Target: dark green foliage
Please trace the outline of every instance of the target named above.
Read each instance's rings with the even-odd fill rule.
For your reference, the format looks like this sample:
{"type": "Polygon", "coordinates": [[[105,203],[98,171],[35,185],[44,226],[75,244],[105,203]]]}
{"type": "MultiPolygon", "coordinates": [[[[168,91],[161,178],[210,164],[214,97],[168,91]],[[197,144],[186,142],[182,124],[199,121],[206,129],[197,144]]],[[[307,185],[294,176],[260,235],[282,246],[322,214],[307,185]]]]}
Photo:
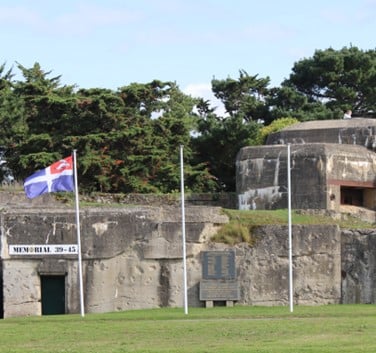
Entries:
{"type": "Polygon", "coordinates": [[[259,125],[253,121],[249,122],[245,122],[238,116],[230,117],[222,119],[218,119],[212,116],[208,116],[206,120],[200,122],[198,129],[200,133],[194,140],[194,143],[197,153],[196,159],[202,163],[207,163],[210,173],[216,177],[217,181],[217,189],[220,191],[235,191],[235,164],[236,156],[240,148],[252,144],[258,133],[259,125]]]}
{"type": "Polygon", "coordinates": [[[25,117],[24,102],[22,98],[14,94],[13,89],[13,75],[11,70],[5,71],[5,64],[0,66],[0,124],[1,128],[0,139],[0,146],[4,146],[11,145],[18,142],[27,132],[27,127],[25,123],[25,117]]]}
{"type": "MultiPolygon", "coordinates": [[[[211,187],[212,178],[205,164],[193,162],[190,134],[197,122],[197,117],[193,110],[197,100],[183,94],[174,83],[157,81],[146,84],[132,84],[115,91],[107,89],[82,89],[75,92],[73,87],[59,85],[60,77],[49,78],[49,72],[44,72],[37,63],[30,69],[17,65],[24,77],[23,81],[12,82],[10,72],[5,73],[0,97],[6,109],[0,116],[3,126],[10,125],[9,133],[5,131],[0,134],[1,141],[8,149],[7,159],[17,178],[22,179],[38,169],[42,168],[71,153],[73,149],[77,149],[80,190],[87,192],[95,191],[110,192],[170,192],[180,189],[180,165],[179,146],[184,145],[185,168],[187,189],[202,192],[211,187]],[[13,115],[9,115],[14,99],[20,111],[15,110],[13,115]]],[[[4,70],[1,66],[0,77],[4,70]]]]}
{"type": "Polygon", "coordinates": [[[222,80],[212,79],[212,89],[215,96],[222,101],[228,114],[231,116],[239,116],[245,121],[256,121],[259,119],[265,119],[268,115],[269,107],[265,104],[264,99],[268,94],[269,78],[258,78],[258,75],[250,76],[242,69],[239,73],[239,78],[236,80],[229,78],[222,80]]]}
{"type": "Polygon", "coordinates": [[[320,101],[308,97],[294,88],[287,86],[283,86],[281,87],[270,89],[270,96],[266,99],[271,110],[271,120],[267,122],[270,123],[277,119],[288,117],[294,118],[300,121],[317,120],[326,120],[335,119],[343,116],[343,111],[339,109],[332,110],[320,101]]]}
{"type": "Polygon", "coordinates": [[[376,105],[376,50],[363,51],[355,47],[345,47],[339,51],[331,48],[324,50],[316,50],[312,58],[303,59],[295,64],[289,79],[284,82],[283,86],[292,88],[307,98],[308,102],[319,102],[329,109],[333,112],[341,112],[341,116],[336,116],[337,118],[342,117],[343,112],[347,109],[352,109],[356,114],[364,116],[371,111],[375,111],[376,105]]]}
{"type": "Polygon", "coordinates": [[[208,102],[202,101],[198,104],[200,119],[197,126],[198,135],[192,138],[195,149],[197,162],[206,164],[209,171],[215,177],[216,183],[216,190],[221,191],[235,191],[235,166],[236,156],[241,147],[254,144],[260,125],[256,121],[266,115],[267,108],[261,98],[267,91],[268,78],[264,79],[258,79],[257,76],[250,76],[244,71],[240,71],[240,75],[238,80],[230,79],[212,81],[213,91],[216,97],[222,100],[225,106],[228,116],[220,117],[215,114],[214,110],[210,108],[208,102]]]}
{"type": "Polygon", "coordinates": [[[354,46],[337,51],[333,49],[317,50],[312,57],[294,63],[290,77],[279,87],[269,87],[270,79],[247,74],[244,70],[240,70],[238,79],[212,80],[212,90],[215,96],[222,101],[227,114],[220,116],[205,100],[193,98],[183,93],[175,83],[156,80],[146,84],[134,83],[115,90],[95,88],[77,90],[74,86],[61,85],[59,76],[52,77],[37,62],[29,69],[17,63],[17,68],[23,76],[23,80],[14,80],[13,69],[6,69],[5,63],[0,66],[0,147],[6,149],[6,160],[19,182],[37,169],[42,168],[71,153],[73,149],[77,150],[80,191],[163,193],[178,191],[180,187],[180,163],[179,146],[184,145],[185,184],[187,191],[202,192],[235,191],[235,166],[236,156],[241,147],[263,143],[268,132],[282,127],[279,122],[281,118],[294,119],[298,121],[341,118],[345,109],[353,109],[353,116],[373,116],[376,108],[376,50],[362,51],[354,46]]]}

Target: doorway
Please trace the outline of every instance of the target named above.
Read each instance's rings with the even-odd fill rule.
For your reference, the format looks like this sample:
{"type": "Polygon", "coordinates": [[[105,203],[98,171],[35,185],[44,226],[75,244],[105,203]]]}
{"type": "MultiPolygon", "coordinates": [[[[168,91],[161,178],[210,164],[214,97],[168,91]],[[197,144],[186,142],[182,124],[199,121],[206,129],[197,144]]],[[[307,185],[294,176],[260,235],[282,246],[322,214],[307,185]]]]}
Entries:
{"type": "Polygon", "coordinates": [[[42,311],[42,315],[50,315],[65,314],[65,276],[61,275],[41,275],[41,297],[42,311]]]}

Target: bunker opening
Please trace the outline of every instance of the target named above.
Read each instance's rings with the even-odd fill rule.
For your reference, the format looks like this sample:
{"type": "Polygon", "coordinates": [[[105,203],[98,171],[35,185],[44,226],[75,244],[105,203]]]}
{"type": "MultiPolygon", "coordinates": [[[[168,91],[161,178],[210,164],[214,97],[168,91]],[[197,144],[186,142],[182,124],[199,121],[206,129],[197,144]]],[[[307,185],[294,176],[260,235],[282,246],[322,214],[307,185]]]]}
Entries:
{"type": "Polygon", "coordinates": [[[40,275],[41,283],[41,295],[42,315],[50,315],[65,314],[65,276],[61,275],[40,275]]]}
{"type": "Polygon", "coordinates": [[[345,186],[341,186],[341,205],[349,205],[366,208],[370,209],[375,210],[375,203],[376,189],[374,188],[360,187],[345,186]]]}

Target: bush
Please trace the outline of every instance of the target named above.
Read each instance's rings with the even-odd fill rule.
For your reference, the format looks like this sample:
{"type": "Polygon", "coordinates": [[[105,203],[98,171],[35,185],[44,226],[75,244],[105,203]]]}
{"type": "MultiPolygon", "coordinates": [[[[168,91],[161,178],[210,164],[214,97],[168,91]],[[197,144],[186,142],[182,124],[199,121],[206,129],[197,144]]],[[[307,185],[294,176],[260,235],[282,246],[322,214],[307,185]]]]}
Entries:
{"type": "Polygon", "coordinates": [[[297,119],[289,117],[285,117],[287,118],[282,118],[274,120],[271,124],[262,128],[261,128],[255,141],[256,141],[256,145],[262,145],[265,143],[267,136],[271,134],[272,133],[277,132],[288,126],[292,125],[299,122],[297,119]]]}
{"type": "Polygon", "coordinates": [[[253,245],[254,241],[251,235],[251,232],[249,227],[240,223],[239,221],[230,221],[230,223],[223,225],[214,237],[211,239],[216,242],[219,242],[231,245],[233,245],[244,242],[250,244],[248,245],[253,245]]]}

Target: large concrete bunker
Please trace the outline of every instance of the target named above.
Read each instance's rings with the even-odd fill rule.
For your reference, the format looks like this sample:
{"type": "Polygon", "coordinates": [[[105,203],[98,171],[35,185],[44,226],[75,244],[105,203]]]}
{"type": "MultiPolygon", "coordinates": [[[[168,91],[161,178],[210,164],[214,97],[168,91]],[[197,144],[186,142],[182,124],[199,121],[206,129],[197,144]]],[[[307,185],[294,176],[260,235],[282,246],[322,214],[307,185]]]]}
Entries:
{"type": "Polygon", "coordinates": [[[376,193],[376,120],[372,119],[355,118],[347,120],[314,121],[299,123],[291,126],[269,136],[265,146],[247,147],[240,150],[236,162],[236,172],[239,209],[272,209],[287,208],[287,200],[288,194],[287,145],[290,144],[290,151],[291,201],[293,209],[325,209],[339,211],[343,205],[359,206],[372,210],[376,209],[375,199],[376,193]]]}

